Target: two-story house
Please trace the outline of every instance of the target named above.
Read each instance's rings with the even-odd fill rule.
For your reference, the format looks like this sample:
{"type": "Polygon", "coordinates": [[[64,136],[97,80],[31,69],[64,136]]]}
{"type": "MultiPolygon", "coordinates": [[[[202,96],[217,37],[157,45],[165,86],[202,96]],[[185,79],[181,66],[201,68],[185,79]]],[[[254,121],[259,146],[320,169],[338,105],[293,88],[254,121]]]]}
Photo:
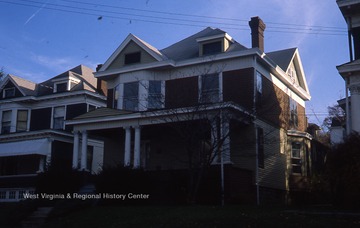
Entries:
{"type": "MultiPolygon", "coordinates": [[[[25,192],[34,191],[34,181],[37,174],[44,171],[48,165],[62,169],[72,169],[73,136],[71,127],[65,126],[65,121],[102,106],[106,105],[106,97],[102,91],[107,90],[103,83],[94,77],[92,69],[85,66],[80,65],[42,83],[35,83],[13,75],[7,75],[0,85],[0,184],[0,201],[16,201],[22,198],[25,192]]],[[[98,164],[102,163],[103,151],[103,142],[95,139],[89,139],[87,144],[88,162],[90,169],[95,172],[99,169],[98,164]]]]}
{"type": "Polygon", "coordinates": [[[346,122],[333,127],[331,130],[331,135],[334,143],[342,142],[343,138],[353,132],[360,133],[360,58],[360,16],[359,12],[360,6],[360,2],[356,0],[336,0],[338,6],[344,17],[348,30],[348,41],[350,62],[337,66],[337,69],[342,78],[344,79],[346,91],[345,95],[345,99],[338,101],[339,105],[343,108],[346,114],[346,122]],[[346,134],[344,134],[343,128],[345,124],[346,134]]]}
{"type": "Polygon", "coordinates": [[[86,138],[92,136],[104,136],[104,149],[103,166],[123,165],[148,170],[167,170],[188,169],[190,163],[203,164],[208,162],[213,166],[223,166],[232,167],[225,172],[233,172],[232,183],[226,191],[234,198],[242,198],[241,194],[244,189],[253,190],[253,201],[260,200],[264,195],[284,197],[289,191],[304,187],[303,182],[310,173],[310,143],[311,137],[307,132],[307,119],[305,115],[305,102],[311,98],[309,92],[298,49],[294,48],[268,53],[264,52],[264,35],[265,25],[260,18],[254,16],[249,23],[252,33],[252,48],[247,48],[239,43],[223,30],[209,27],[166,48],[159,50],[130,33],[104,64],[100,66],[94,77],[108,82],[107,108],[101,108],[67,121],[67,125],[74,127],[73,168],[87,169],[86,138]],[[242,172],[251,175],[246,181],[235,174],[242,172]]]}

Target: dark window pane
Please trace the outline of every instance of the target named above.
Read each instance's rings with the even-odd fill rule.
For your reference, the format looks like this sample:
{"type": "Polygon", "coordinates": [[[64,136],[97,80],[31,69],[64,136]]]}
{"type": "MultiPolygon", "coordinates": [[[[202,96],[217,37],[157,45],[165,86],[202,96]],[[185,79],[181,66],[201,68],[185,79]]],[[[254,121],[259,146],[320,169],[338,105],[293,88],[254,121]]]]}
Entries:
{"type": "Polygon", "coordinates": [[[137,53],[133,53],[125,54],[125,60],[124,64],[127,65],[127,64],[140,63],[141,57],[141,52],[135,52],[137,53]]]}
{"type": "Polygon", "coordinates": [[[67,83],[58,83],[60,84],[56,84],[56,91],[58,92],[62,92],[67,91],[67,83]]]}
{"type": "Polygon", "coordinates": [[[221,41],[216,41],[218,42],[215,42],[203,44],[203,55],[207,55],[219,53],[222,51],[221,45],[221,41]]]}
{"type": "Polygon", "coordinates": [[[138,109],[138,105],[139,99],[138,95],[139,89],[139,83],[137,82],[133,82],[129,83],[125,83],[124,86],[123,106],[123,108],[126,110],[130,110],[137,111],[138,109]]]}

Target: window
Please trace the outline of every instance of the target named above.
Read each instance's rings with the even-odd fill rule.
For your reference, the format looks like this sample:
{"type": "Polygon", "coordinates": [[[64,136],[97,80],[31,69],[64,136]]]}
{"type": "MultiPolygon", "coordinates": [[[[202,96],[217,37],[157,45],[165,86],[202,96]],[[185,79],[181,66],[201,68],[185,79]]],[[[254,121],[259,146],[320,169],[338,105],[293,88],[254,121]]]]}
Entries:
{"type": "Polygon", "coordinates": [[[204,52],[201,54],[205,55],[209,55],[219,53],[223,52],[222,51],[222,42],[220,41],[215,42],[207,43],[203,44],[203,48],[202,52],[204,52]]]}
{"type": "Polygon", "coordinates": [[[292,172],[292,173],[297,174],[301,174],[302,172],[301,163],[302,165],[301,158],[301,144],[298,142],[293,142],[292,145],[291,154],[292,172]]]}
{"type": "Polygon", "coordinates": [[[64,129],[65,111],[65,106],[61,106],[59,107],[55,107],[53,111],[53,129],[64,129]]]}
{"type": "Polygon", "coordinates": [[[62,82],[64,83],[59,83],[55,84],[54,92],[63,92],[68,91],[68,83],[66,82],[62,82]]]}
{"type": "Polygon", "coordinates": [[[7,191],[4,190],[0,191],[0,199],[6,199],[6,192],[7,191]]]}
{"type": "Polygon", "coordinates": [[[201,78],[201,88],[200,101],[203,103],[207,103],[218,102],[220,101],[219,88],[219,75],[217,74],[211,74],[207,75],[202,75],[201,78]]]}
{"type": "Polygon", "coordinates": [[[261,104],[262,96],[262,89],[263,91],[262,84],[262,76],[257,70],[256,73],[256,101],[259,106],[261,104]]]}
{"type": "Polygon", "coordinates": [[[11,110],[7,111],[4,111],[2,114],[2,118],[1,133],[4,134],[10,133],[11,128],[11,124],[12,112],[11,110]]]}
{"type": "Polygon", "coordinates": [[[93,146],[88,146],[87,149],[87,171],[88,169],[91,174],[92,171],[93,155],[93,146]]]}
{"type": "Polygon", "coordinates": [[[12,191],[14,190],[10,191],[9,192],[9,199],[16,199],[16,191],[12,191]]]}
{"type": "Polygon", "coordinates": [[[298,125],[298,117],[297,104],[295,100],[291,98],[288,99],[290,99],[289,104],[290,102],[290,125],[294,127],[297,127],[298,125]]]}
{"type": "Polygon", "coordinates": [[[136,111],[138,110],[139,98],[139,83],[137,82],[132,82],[130,83],[125,83],[124,86],[123,105],[123,109],[128,110],[136,111]]]}
{"type": "Polygon", "coordinates": [[[16,131],[18,132],[25,131],[27,130],[28,114],[28,110],[18,110],[17,114],[17,118],[16,131]]]}
{"type": "Polygon", "coordinates": [[[13,88],[5,88],[3,91],[3,98],[5,98],[14,97],[15,95],[15,87],[11,87],[13,88]]]}
{"type": "Polygon", "coordinates": [[[149,81],[148,98],[148,109],[158,109],[162,107],[162,91],[161,93],[162,87],[162,82],[160,81],[149,81]]]}
{"type": "Polygon", "coordinates": [[[96,110],[98,108],[96,106],[92,105],[89,104],[88,107],[88,112],[96,110]]]}
{"type": "Polygon", "coordinates": [[[24,199],[24,195],[26,194],[26,190],[19,190],[19,199],[24,199]]]}
{"type": "Polygon", "coordinates": [[[141,59],[141,52],[134,52],[136,53],[131,53],[125,54],[124,64],[127,65],[129,64],[140,63],[141,59]]]}
{"type": "Polygon", "coordinates": [[[265,162],[264,145],[264,133],[262,128],[257,128],[257,141],[258,163],[258,167],[260,168],[264,168],[265,162]]]}

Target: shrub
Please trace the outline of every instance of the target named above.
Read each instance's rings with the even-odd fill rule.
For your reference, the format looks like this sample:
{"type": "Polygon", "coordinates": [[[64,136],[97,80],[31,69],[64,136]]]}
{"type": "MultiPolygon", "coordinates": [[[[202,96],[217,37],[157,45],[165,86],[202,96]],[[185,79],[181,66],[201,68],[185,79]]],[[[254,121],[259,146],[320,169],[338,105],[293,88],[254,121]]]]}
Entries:
{"type": "Polygon", "coordinates": [[[62,170],[54,169],[50,167],[49,169],[42,173],[37,176],[36,187],[36,193],[61,194],[73,193],[77,192],[84,183],[87,175],[87,173],[75,170],[62,170]]]}

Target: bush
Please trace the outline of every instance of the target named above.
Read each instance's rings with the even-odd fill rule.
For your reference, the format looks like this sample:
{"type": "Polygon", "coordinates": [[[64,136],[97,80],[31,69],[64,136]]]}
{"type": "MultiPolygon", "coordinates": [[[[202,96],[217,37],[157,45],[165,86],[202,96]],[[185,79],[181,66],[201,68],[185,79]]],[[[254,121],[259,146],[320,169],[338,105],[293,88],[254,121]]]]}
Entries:
{"type": "Polygon", "coordinates": [[[85,183],[86,178],[88,174],[87,173],[75,170],[64,170],[52,169],[51,167],[46,171],[38,175],[36,183],[36,193],[61,194],[74,193],[79,191],[80,187],[85,183]]]}
{"type": "Polygon", "coordinates": [[[347,138],[343,143],[337,145],[331,153],[329,153],[328,158],[327,165],[328,177],[332,195],[333,203],[337,206],[345,207],[350,208],[360,208],[360,140],[360,135],[354,133],[347,138]]]}

